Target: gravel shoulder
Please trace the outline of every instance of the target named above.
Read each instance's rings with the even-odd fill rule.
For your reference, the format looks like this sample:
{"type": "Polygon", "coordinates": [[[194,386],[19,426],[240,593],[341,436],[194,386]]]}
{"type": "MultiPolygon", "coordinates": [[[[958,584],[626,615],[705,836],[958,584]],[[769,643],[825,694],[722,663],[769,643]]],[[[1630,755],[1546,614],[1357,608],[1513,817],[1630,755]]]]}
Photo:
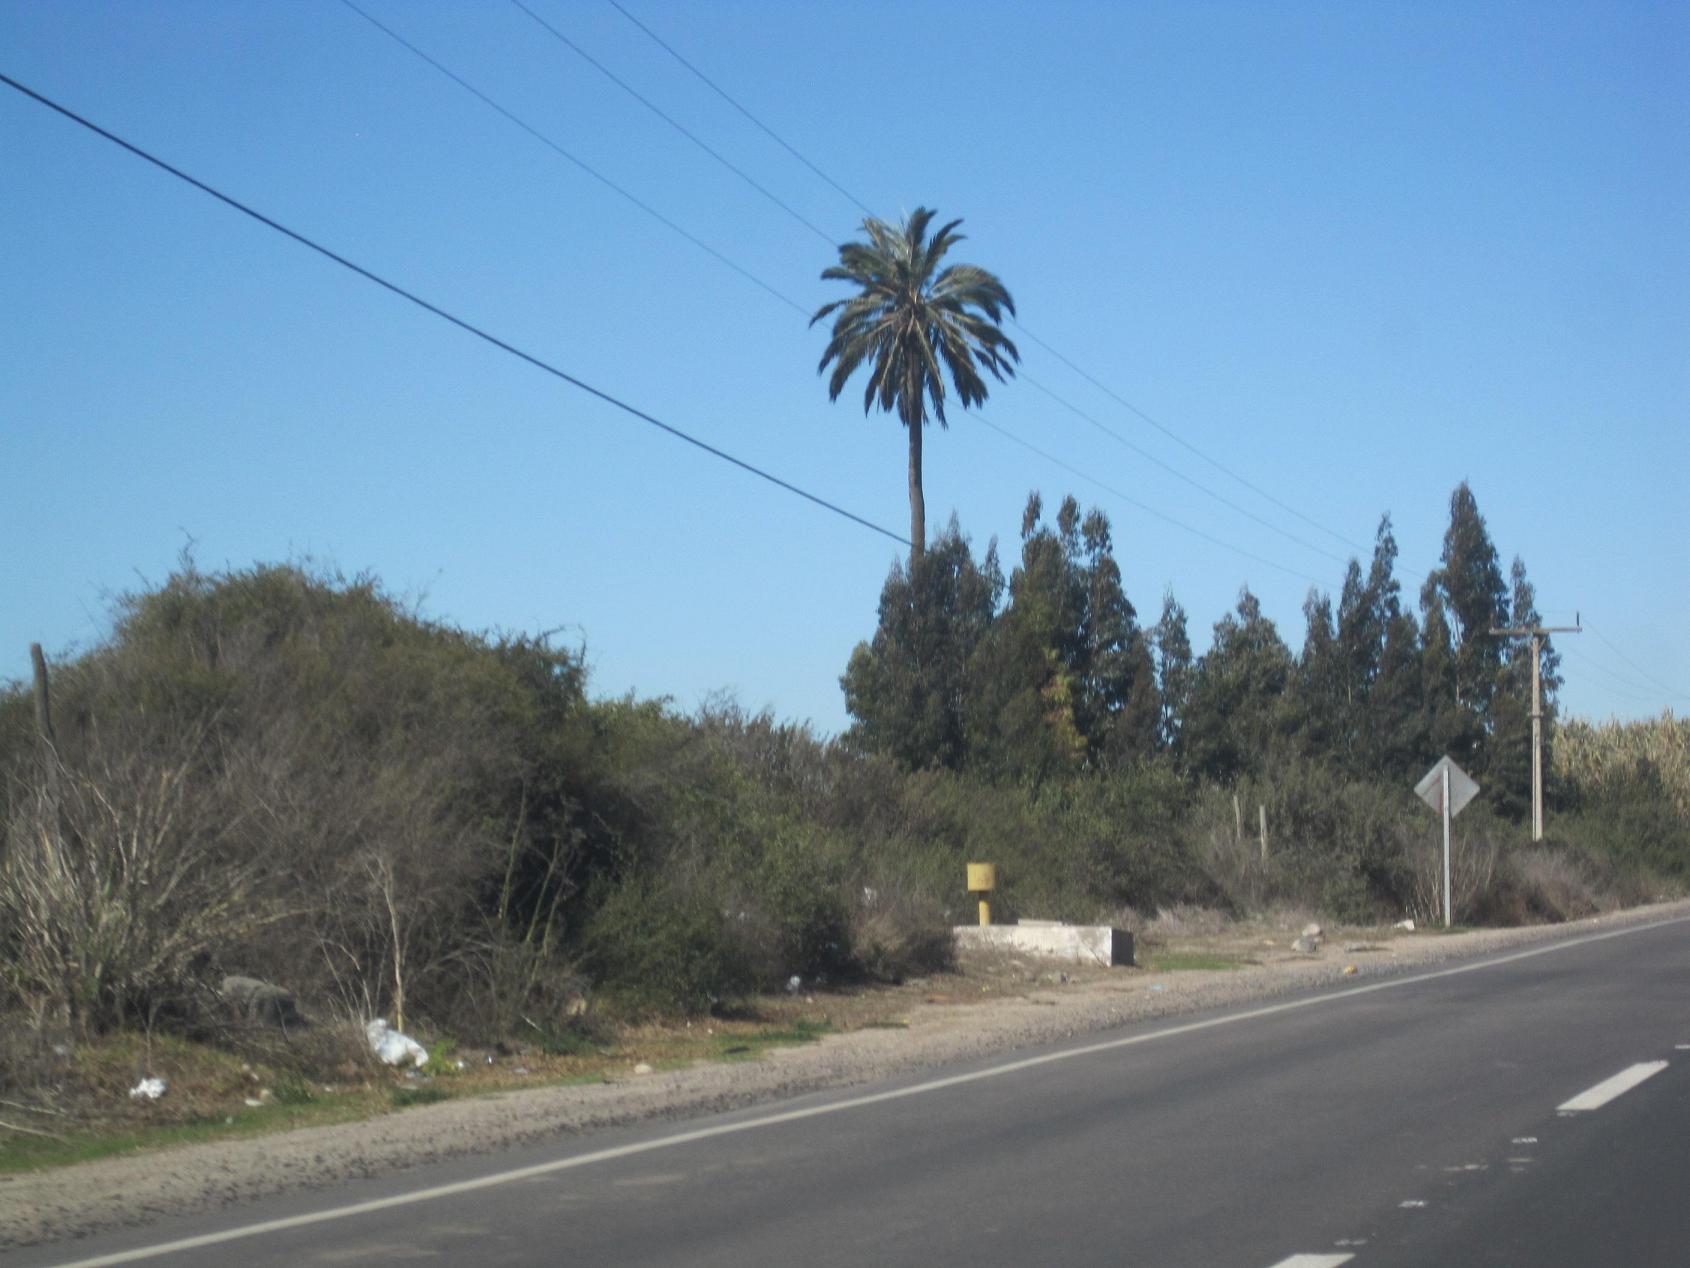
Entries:
{"type": "Polygon", "coordinates": [[[1690,916],[1690,900],[1648,906],[1561,925],[1443,934],[1333,929],[1319,955],[1293,955],[1283,930],[1252,926],[1209,937],[1172,938],[1146,956],[1152,969],[1078,970],[1053,963],[1011,959],[963,964],[961,973],[914,985],[897,999],[908,1025],[844,1030],[802,1047],[780,1048],[753,1062],[699,1064],[592,1085],[538,1087],[433,1104],[358,1122],[117,1157],[68,1168],[0,1177],[0,1248],[54,1241],[295,1190],[331,1187],[345,1180],[402,1171],[437,1160],[550,1139],[577,1137],[635,1122],[679,1119],[875,1080],[1153,1018],[1222,1007],[1463,960],[1606,929],[1690,916]],[[1157,972],[1158,957],[1221,955],[1248,962],[1235,969],[1157,972]]]}

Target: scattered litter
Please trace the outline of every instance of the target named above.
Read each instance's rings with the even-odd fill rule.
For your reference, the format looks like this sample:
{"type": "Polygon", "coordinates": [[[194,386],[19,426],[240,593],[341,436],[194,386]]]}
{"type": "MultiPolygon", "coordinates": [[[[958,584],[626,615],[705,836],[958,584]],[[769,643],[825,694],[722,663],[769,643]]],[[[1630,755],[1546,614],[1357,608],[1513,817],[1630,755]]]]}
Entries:
{"type": "Polygon", "coordinates": [[[382,1063],[394,1066],[409,1063],[420,1068],[428,1062],[428,1053],[422,1045],[410,1037],[390,1028],[384,1019],[375,1019],[366,1024],[366,1033],[371,1049],[382,1063]]]}
{"type": "Polygon", "coordinates": [[[634,1066],[633,1071],[635,1075],[647,1075],[653,1073],[653,1068],[648,1062],[639,1062],[634,1066]]]}
{"type": "Polygon", "coordinates": [[[786,985],[786,989],[788,993],[795,994],[802,988],[802,980],[800,976],[795,974],[788,979],[786,985]]]}
{"type": "Polygon", "coordinates": [[[1149,989],[1154,992],[1161,992],[1166,989],[1164,984],[1160,983],[1156,983],[1151,985],[1149,989]]]}
{"type": "Polygon", "coordinates": [[[148,1077],[142,1079],[137,1085],[129,1090],[129,1096],[131,1100],[139,1101],[143,1100],[156,1101],[164,1095],[167,1089],[167,1081],[160,1077],[148,1077]]]}
{"type": "Polygon", "coordinates": [[[1357,974],[1359,970],[1355,964],[1350,964],[1343,967],[1342,974],[1345,976],[1353,976],[1357,974]]]}
{"type": "Polygon", "coordinates": [[[256,1098],[250,1097],[244,1099],[245,1106],[249,1108],[261,1108],[264,1102],[256,1098]]]}
{"type": "Polygon", "coordinates": [[[1393,929],[1402,931],[1413,932],[1416,927],[1414,919],[1405,919],[1398,922],[1392,926],[1393,929]]]}
{"type": "Polygon", "coordinates": [[[1321,938],[1325,935],[1323,928],[1320,924],[1311,922],[1305,925],[1302,931],[1302,936],[1306,938],[1321,938]]]}
{"type": "Polygon", "coordinates": [[[524,1066],[518,1066],[513,1069],[513,1073],[520,1076],[525,1076],[531,1073],[528,1068],[524,1066]]]}
{"type": "Polygon", "coordinates": [[[453,1062],[455,1069],[461,1071],[466,1069],[466,1062],[462,1059],[458,1059],[453,1062]]]}

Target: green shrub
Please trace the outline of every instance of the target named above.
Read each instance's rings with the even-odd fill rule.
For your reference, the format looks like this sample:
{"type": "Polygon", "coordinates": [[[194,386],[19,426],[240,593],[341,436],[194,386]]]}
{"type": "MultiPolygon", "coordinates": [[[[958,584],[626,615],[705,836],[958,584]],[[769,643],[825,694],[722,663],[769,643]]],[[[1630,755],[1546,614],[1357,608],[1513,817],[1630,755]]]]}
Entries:
{"type": "Polygon", "coordinates": [[[741,998],[757,985],[741,938],[710,896],[635,876],[619,883],[597,904],[583,934],[583,961],[605,995],[629,1011],[668,1011],[697,1014],[741,998]]]}

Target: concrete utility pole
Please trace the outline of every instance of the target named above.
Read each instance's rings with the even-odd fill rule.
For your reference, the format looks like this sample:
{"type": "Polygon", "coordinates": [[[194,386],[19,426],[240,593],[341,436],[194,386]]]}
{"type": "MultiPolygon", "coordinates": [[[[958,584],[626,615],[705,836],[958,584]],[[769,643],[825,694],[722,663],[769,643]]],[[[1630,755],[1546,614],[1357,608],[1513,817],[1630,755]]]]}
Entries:
{"type": "Polygon", "coordinates": [[[1531,641],[1532,728],[1532,839],[1535,843],[1543,838],[1542,714],[1541,693],[1541,651],[1543,638],[1552,633],[1582,633],[1582,624],[1571,627],[1546,627],[1542,626],[1499,628],[1492,628],[1489,632],[1492,636],[1516,638],[1529,637],[1531,641]]]}

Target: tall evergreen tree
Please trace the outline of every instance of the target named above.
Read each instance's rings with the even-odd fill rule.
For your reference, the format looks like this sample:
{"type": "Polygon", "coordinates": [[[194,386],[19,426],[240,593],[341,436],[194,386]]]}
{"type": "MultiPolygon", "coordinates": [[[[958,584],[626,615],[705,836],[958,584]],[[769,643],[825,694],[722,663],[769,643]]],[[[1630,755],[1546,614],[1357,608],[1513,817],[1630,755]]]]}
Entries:
{"type": "Polygon", "coordinates": [[[1149,650],[1124,590],[1106,516],[1096,509],[1084,515],[1073,497],[1063,499],[1053,526],[1044,523],[1042,499],[1034,492],[1022,517],[1022,559],[1008,581],[1008,602],[978,660],[971,743],[992,768],[1003,774],[1042,775],[1087,764],[1097,766],[1149,755],[1154,746],[1159,709],[1149,650]]]}
{"type": "Polygon", "coordinates": [[[848,738],[866,751],[887,753],[909,768],[962,767],[967,757],[965,716],[971,691],[972,660],[991,628],[1004,585],[994,542],[978,565],[953,516],[947,530],[933,541],[932,548],[907,567],[895,562],[881,594],[878,627],[871,641],[857,645],[841,683],[853,722],[848,738]]]}
{"type": "Polygon", "coordinates": [[[1365,726],[1365,746],[1370,771],[1389,782],[1417,779],[1438,755],[1425,726],[1420,631],[1413,615],[1398,609],[1387,626],[1378,675],[1369,702],[1365,726]]]}
{"type": "Polygon", "coordinates": [[[1137,624],[1137,612],[1125,593],[1120,567],[1115,560],[1109,519],[1095,507],[1084,517],[1080,529],[1087,602],[1084,626],[1084,674],[1082,678],[1082,729],[1091,737],[1094,753],[1107,761],[1126,761],[1148,757],[1155,749],[1161,712],[1148,640],[1137,624]]]}
{"type": "Polygon", "coordinates": [[[1445,537],[1438,576],[1454,638],[1457,702],[1485,723],[1502,661],[1503,643],[1489,632],[1509,620],[1508,593],[1495,548],[1469,485],[1464,480],[1451,496],[1449,525],[1445,537]]]}
{"type": "Polygon", "coordinates": [[[1463,706],[1458,687],[1456,646],[1439,573],[1434,570],[1421,589],[1422,633],[1420,659],[1420,686],[1421,716],[1418,729],[1436,755],[1447,755],[1470,771],[1476,769],[1476,757],[1482,734],[1475,712],[1463,706]]]}
{"type": "Polygon", "coordinates": [[[1216,623],[1212,646],[1199,662],[1182,732],[1188,767],[1194,774],[1227,782],[1241,774],[1258,770],[1287,742],[1292,720],[1284,699],[1295,669],[1291,654],[1257,599],[1246,586],[1235,611],[1216,623]]]}
{"type": "MultiPolygon", "coordinates": [[[[1313,758],[1348,767],[1354,758],[1351,742],[1352,714],[1358,704],[1350,698],[1343,654],[1334,624],[1331,600],[1327,594],[1311,589],[1303,606],[1306,626],[1303,648],[1298,660],[1293,685],[1295,720],[1303,748],[1313,758]]],[[[1346,598],[1351,588],[1351,580],[1359,578],[1359,566],[1352,559],[1345,589],[1346,598]]]]}
{"type": "Polygon", "coordinates": [[[1078,667],[1084,647],[1085,586],[1069,560],[1078,549],[1079,509],[1072,498],[1064,499],[1054,528],[1044,523],[1042,498],[1034,491],[1023,512],[1021,561],[1009,577],[1006,607],[976,659],[975,692],[970,705],[969,738],[976,762],[1001,776],[1037,778],[1081,767],[1087,758],[1088,739],[1080,727],[1078,667]]]}
{"type": "Polygon", "coordinates": [[[1153,633],[1157,677],[1161,706],[1160,741],[1162,748],[1179,759],[1182,753],[1181,730],[1188,708],[1195,671],[1192,649],[1188,634],[1186,613],[1169,589],[1164,594],[1162,611],[1153,633]]]}

